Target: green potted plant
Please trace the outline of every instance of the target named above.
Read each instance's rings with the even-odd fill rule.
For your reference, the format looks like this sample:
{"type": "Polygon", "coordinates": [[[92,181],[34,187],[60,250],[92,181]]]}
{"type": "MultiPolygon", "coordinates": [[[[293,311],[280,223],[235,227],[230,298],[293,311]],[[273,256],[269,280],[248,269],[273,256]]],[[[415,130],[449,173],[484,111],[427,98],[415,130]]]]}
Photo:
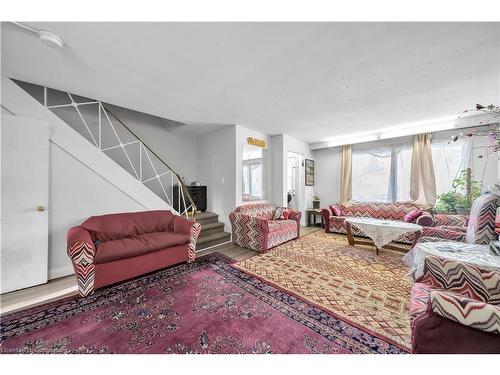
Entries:
{"type": "Polygon", "coordinates": [[[445,193],[439,195],[434,209],[439,212],[462,214],[466,215],[470,213],[470,209],[473,202],[481,193],[481,183],[471,179],[471,169],[467,169],[461,171],[453,181],[452,188],[449,192],[445,193]]]}

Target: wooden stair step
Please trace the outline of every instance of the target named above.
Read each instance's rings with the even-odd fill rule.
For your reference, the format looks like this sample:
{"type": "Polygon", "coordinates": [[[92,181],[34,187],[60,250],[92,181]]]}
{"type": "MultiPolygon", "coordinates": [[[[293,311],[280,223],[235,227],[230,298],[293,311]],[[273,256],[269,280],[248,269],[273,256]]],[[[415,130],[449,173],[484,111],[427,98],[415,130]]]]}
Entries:
{"type": "Polygon", "coordinates": [[[224,224],[220,222],[217,222],[213,223],[202,223],[200,237],[205,237],[205,236],[224,231],[224,224]]]}
{"type": "Polygon", "coordinates": [[[216,233],[215,233],[204,236],[199,237],[197,243],[196,250],[200,250],[213,246],[224,243],[230,241],[230,238],[231,234],[226,232],[218,232],[216,233]]]}
{"type": "Polygon", "coordinates": [[[204,224],[214,223],[218,222],[218,214],[210,212],[202,212],[196,214],[195,219],[198,222],[203,225],[204,224]]]}

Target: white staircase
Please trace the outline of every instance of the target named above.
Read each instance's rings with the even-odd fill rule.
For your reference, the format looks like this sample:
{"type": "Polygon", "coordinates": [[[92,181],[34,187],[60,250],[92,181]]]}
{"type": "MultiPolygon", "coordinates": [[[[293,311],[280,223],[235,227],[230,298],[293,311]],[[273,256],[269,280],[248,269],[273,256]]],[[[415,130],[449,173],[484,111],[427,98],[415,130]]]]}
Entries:
{"type": "Polygon", "coordinates": [[[147,209],[165,208],[186,216],[193,215],[196,208],[179,175],[175,172],[152,150],[100,101],[84,98],[77,95],[23,82],[16,82],[2,77],[2,105],[18,116],[47,120],[51,126],[51,140],[142,205],[147,209]],[[174,196],[174,186],[180,186],[179,193],[174,196]],[[174,207],[183,207],[181,212],[175,211],[174,207]]]}

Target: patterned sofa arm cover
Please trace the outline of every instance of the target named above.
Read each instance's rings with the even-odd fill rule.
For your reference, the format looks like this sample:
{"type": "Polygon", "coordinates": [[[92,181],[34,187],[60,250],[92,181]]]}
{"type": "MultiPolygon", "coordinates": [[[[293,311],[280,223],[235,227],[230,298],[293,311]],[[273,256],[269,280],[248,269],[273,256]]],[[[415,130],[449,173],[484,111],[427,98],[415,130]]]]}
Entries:
{"type": "Polygon", "coordinates": [[[259,217],[251,216],[241,213],[235,212],[231,212],[229,216],[232,227],[232,240],[234,244],[261,252],[267,250],[267,240],[269,231],[268,226],[268,221],[259,217]]]}
{"type": "Polygon", "coordinates": [[[194,261],[196,256],[196,245],[198,237],[201,231],[201,227],[200,223],[190,220],[180,216],[174,216],[174,232],[189,234],[188,253],[188,262],[190,263],[194,261]]]}
{"type": "Polygon", "coordinates": [[[82,297],[92,294],[94,287],[94,280],[95,266],[94,261],[96,250],[90,234],[86,229],[80,226],[69,228],[67,235],[67,253],[72,262],[77,278],[79,293],[82,297]]]}
{"type": "Polygon", "coordinates": [[[296,221],[297,225],[297,238],[300,238],[300,220],[301,222],[302,213],[301,211],[291,210],[290,209],[289,219],[292,220],[296,221]]]}
{"type": "Polygon", "coordinates": [[[424,267],[422,276],[418,278],[417,282],[425,283],[437,288],[445,289],[451,292],[456,292],[463,296],[485,303],[490,303],[496,305],[500,305],[500,271],[485,269],[465,262],[441,258],[436,256],[429,255],[424,258],[424,267]]]}
{"type": "Polygon", "coordinates": [[[468,223],[469,217],[468,215],[443,214],[434,214],[433,219],[434,217],[434,226],[438,227],[439,226],[452,226],[467,227],[468,223]]]}
{"type": "Polygon", "coordinates": [[[462,231],[454,230],[450,230],[445,227],[424,227],[422,230],[422,237],[419,242],[442,241],[454,241],[463,242],[465,241],[466,233],[462,231]]]}
{"type": "Polygon", "coordinates": [[[456,293],[445,291],[432,291],[430,294],[430,302],[433,313],[463,325],[483,331],[495,334],[500,335],[500,306],[494,306],[494,305],[466,297],[456,293]]]}

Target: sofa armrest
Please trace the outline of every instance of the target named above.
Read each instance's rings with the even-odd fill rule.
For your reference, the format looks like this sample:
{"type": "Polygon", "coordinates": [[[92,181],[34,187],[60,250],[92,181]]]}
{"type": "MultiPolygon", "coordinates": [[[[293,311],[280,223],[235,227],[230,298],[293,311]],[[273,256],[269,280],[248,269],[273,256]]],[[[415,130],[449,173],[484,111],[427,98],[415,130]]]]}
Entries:
{"type": "Polygon", "coordinates": [[[76,226],[69,229],[67,233],[67,253],[71,260],[77,277],[78,287],[80,296],[86,296],[91,294],[94,289],[95,264],[94,264],[96,249],[90,234],[88,230],[80,226],[76,226]]]}
{"type": "Polygon", "coordinates": [[[237,212],[231,212],[229,216],[232,227],[232,240],[234,244],[261,252],[267,250],[267,240],[269,231],[268,220],[253,216],[237,212]]]}
{"type": "Polygon", "coordinates": [[[297,238],[300,238],[300,223],[302,215],[302,212],[300,211],[294,210],[290,210],[289,219],[292,220],[296,221],[297,225],[297,238]]]}
{"type": "Polygon", "coordinates": [[[189,235],[188,252],[188,262],[193,262],[196,257],[196,245],[198,237],[201,231],[201,224],[191,220],[189,220],[181,216],[174,216],[174,232],[187,234],[189,235]]]}
{"type": "Polygon", "coordinates": [[[483,331],[495,334],[500,335],[500,307],[470,298],[464,296],[456,293],[442,290],[430,292],[430,302],[432,310],[435,314],[456,322],[462,325],[483,331]]]}
{"type": "Polygon", "coordinates": [[[330,218],[335,215],[334,214],[329,206],[327,207],[322,209],[321,211],[321,215],[322,217],[325,230],[326,234],[330,232],[330,218]]]}
{"type": "Polygon", "coordinates": [[[472,264],[457,260],[447,259],[432,255],[426,255],[424,261],[424,266],[422,276],[415,282],[422,282],[430,285],[434,287],[458,293],[462,296],[486,303],[500,305],[500,291],[497,289],[500,284],[500,271],[486,269],[472,264]]]}
{"type": "Polygon", "coordinates": [[[300,222],[302,215],[302,211],[290,210],[289,217],[287,217],[291,220],[294,220],[298,222],[300,222]]]}
{"type": "Polygon", "coordinates": [[[469,216],[467,215],[445,214],[434,214],[433,219],[434,217],[434,226],[454,226],[467,227],[469,216]]]}

